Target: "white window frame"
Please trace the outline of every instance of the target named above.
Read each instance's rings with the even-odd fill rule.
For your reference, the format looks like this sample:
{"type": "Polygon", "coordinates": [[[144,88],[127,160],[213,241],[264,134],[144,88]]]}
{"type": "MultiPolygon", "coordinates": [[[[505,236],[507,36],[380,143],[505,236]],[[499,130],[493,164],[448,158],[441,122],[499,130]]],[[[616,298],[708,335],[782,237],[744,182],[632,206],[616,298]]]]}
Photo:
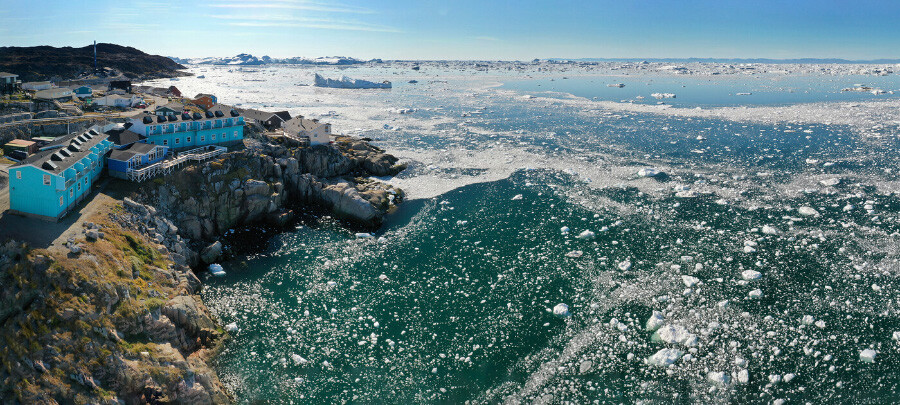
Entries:
{"type": "Polygon", "coordinates": [[[46,185],[51,185],[51,176],[46,174],[44,175],[43,176],[43,184],[46,185]]]}
{"type": "Polygon", "coordinates": [[[166,146],[168,145],[168,140],[166,139],[163,140],[163,145],[166,146]]]}
{"type": "Polygon", "coordinates": [[[176,145],[180,144],[180,138],[175,138],[174,140],[174,144],[176,145]]]}
{"type": "Polygon", "coordinates": [[[205,137],[206,136],[202,135],[200,137],[200,142],[205,142],[205,137]]]}
{"type": "Polygon", "coordinates": [[[17,170],[19,171],[16,171],[16,179],[21,180],[22,178],[21,170],[17,170]]]}
{"type": "Polygon", "coordinates": [[[215,141],[216,139],[216,135],[217,134],[213,133],[211,135],[211,141],[215,141]]]}
{"type": "Polygon", "coordinates": [[[65,197],[61,196],[59,198],[59,203],[60,207],[64,206],[64,198],[65,197]]]}
{"type": "Polygon", "coordinates": [[[192,137],[188,136],[186,138],[186,143],[191,143],[191,138],[192,137]]]}

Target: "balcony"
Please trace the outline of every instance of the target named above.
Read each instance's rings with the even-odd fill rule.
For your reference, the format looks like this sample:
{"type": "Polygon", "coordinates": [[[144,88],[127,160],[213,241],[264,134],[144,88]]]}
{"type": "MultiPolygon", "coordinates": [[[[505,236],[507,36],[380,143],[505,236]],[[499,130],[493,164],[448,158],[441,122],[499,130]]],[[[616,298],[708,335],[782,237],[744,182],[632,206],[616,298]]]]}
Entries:
{"type": "Polygon", "coordinates": [[[65,187],[63,188],[67,189],[73,185],[75,185],[74,184],[76,180],[75,178],[70,178],[65,181],[65,187]]]}

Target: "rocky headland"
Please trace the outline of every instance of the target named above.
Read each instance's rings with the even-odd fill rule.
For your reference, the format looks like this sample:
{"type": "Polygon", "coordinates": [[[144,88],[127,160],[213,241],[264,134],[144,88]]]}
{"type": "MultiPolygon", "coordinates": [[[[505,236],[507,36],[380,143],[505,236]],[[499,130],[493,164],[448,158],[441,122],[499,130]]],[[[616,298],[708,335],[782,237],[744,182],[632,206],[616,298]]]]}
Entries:
{"type": "Polygon", "coordinates": [[[208,363],[228,334],[210,314],[197,294],[202,284],[194,272],[228,254],[221,240],[232,228],[244,226],[281,227],[293,223],[295,211],[314,208],[344,220],[351,227],[370,230],[378,227],[387,212],[403,199],[403,192],[370,177],[396,174],[404,168],[396,158],[363,140],[340,137],[334,144],[300,148],[250,139],[252,147],[220,155],[217,159],[181,169],[165,177],[146,182],[133,195],[83,223],[82,237],[70,239],[65,252],[36,249],[8,240],[0,248],[0,366],[0,403],[104,403],[113,404],[174,403],[207,404],[233,401],[208,363]]]}

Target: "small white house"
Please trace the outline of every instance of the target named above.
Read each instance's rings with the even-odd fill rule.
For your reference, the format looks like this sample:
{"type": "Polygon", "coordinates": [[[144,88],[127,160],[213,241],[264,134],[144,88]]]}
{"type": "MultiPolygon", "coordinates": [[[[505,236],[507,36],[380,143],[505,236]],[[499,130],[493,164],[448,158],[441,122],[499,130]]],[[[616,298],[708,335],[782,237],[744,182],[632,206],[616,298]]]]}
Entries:
{"type": "Polygon", "coordinates": [[[97,105],[104,106],[126,108],[132,107],[143,102],[142,98],[136,95],[129,97],[114,94],[97,98],[93,100],[93,103],[97,105]]]}
{"type": "Polygon", "coordinates": [[[311,145],[331,143],[331,125],[315,119],[307,119],[299,116],[284,122],[282,127],[285,136],[296,138],[303,137],[308,137],[311,145]]]}
{"type": "Polygon", "coordinates": [[[52,83],[48,81],[44,81],[40,82],[27,82],[22,84],[21,87],[23,90],[34,91],[38,91],[45,90],[49,89],[53,87],[52,83]]]}

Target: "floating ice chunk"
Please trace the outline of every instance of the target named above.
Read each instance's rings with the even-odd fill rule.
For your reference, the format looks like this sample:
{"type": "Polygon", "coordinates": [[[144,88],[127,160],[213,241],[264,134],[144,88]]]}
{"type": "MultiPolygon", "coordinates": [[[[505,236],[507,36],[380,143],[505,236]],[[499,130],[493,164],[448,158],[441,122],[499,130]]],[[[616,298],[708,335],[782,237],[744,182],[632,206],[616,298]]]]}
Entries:
{"type": "Polygon", "coordinates": [[[589,230],[586,230],[582,232],[576,237],[579,239],[591,239],[595,237],[595,233],[594,232],[589,230]]]}
{"type": "Polygon", "coordinates": [[[459,220],[455,223],[458,225],[463,226],[467,225],[469,221],[467,220],[459,220]]]}
{"type": "Polygon", "coordinates": [[[782,381],[782,376],[778,374],[772,374],[771,376],[770,374],[768,378],[771,384],[776,384],[782,381]]]}
{"type": "Polygon", "coordinates": [[[860,352],[860,360],[867,363],[874,363],[875,357],[877,356],[877,352],[875,350],[871,349],[865,349],[860,352]]]}
{"type": "Polygon", "coordinates": [[[797,375],[793,373],[789,373],[784,375],[783,380],[786,383],[788,383],[793,380],[796,376],[797,375]]]}
{"type": "Polygon", "coordinates": [[[569,252],[564,256],[571,258],[578,258],[582,256],[583,255],[583,251],[579,250],[574,250],[569,252]]]}
{"type": "Polygon", "coordinates": [[[718,371],[714,371],[707,374],[707,380],[713,384],[722,385],[727,385],[730,381],[730,376],[724,372],[718,371]]]}
{"type": "Polygon", "coordinates": [[[220,264],[212,263],[214,264],[210,264],[208,268],[210,272],[213,276],[220,277],[225,276],[226,274],[223,268],[220,264]]]}
{"type": "Polygon", "coordinates": [[[688,185],[677,185],[673,188],[675,192],[682,191],[687,191],[691,190],[691,187],[688,185]]]}
{"type": "Polygon", "coordinates": [[[661,174],[661,172],[654,168],[643,168],[638,171],[638,175],[642,177],[655,177],[661,174]]]}
{"type": "Polygon", "coordinates": [[[682,275],[681,278],[686,287],[690,288],[696,285],[700,282],[699,278],[687,275],[682,275]]]}
{"type": "Polygon", "coordinates": [[[381,274],[378,278],[382,281],[385,281],[386,282],[388,278],[385,274],[381,274]]]}
{"type": "Polygon", "coordinates": [[[358,238],[371,238],[374,236],[370,233],[357,233],[354,235],[358,238]]]}
{"type": "Polygon", "coordinates": [[[837,186],[841,182],[840,178],[832,178],[828,179],[822,180],[820,182],[823,186],[830,187],[837,186]]]}
{"type": "Polygon", "coordinates": [[[751,246],[744,246],[743,248],[743,252],[746,253],[753,253],[757,251],[757,250],[755,247],[751,246]]]}
{"type": "Polygon", "coordinates": [[[693,198],[698,196],[698,195],[695,191],[691,190],[686,190],[682,191],[678,191],[675,193],[675,197],[678,198],[693,198]]]}
{"type": "Polygon", "coordinates": [[[748,293],[748,296],[753,299],[757,299],[762,297],[763,293],[762,293],[761,289],[754,289],[748,293]]]}
{"type": "Polygon", "coordinates": [[[531,95],[523,95],[522,98],[525,99],[532,99],[536,98],[535,96],[531,95]]]}
{"type": "Polygon", "coordinates": [[[522,200],[523,199],[523,195],[522,194],[518,194],[511,198],[512,201],[522,200]]]}
{"type": "Polygon", "coordinates": [[[291,358],[294,363],[294,364],[299,365],[308,363],[308,360],[299,355],[295,354],[291,354],[291,358]]]}
{"type": "Polygon", "coordinates": [[[826,327],[826,323],[822,320],[820,320],[815,322],[815,326],[816,326],[821,329],[823,329],[826,327]]]}
{"type": "Polygon", "coordinates": [[[894,331],[892,335],[892,339],[896,341],[900,341],[900,331],[894,331]]]}
{"type": "Polygon", "coordinates": [[[564,226],[560,228],[562,235],[568,235],[570,231],[570,228],[566,226],[564,226]]]}
{"type": "Polygon", "coordinates": [[[239,331],[239,329],[236,323],[232,322],[233,323],[230,323],[225,326],[225,330],[229,332],[235,332],[239,331]]]}
{"type": "Polygon", "coordinates": [[[569,307],[568,305],[563,303],[558,303],[553,309],[553,310],[554,315],[561,317],[567,317],[571,315],[569,311],[569,307]]]}
{"type": "Polygon", "coordinates": [[[816,165],[820,162],[818,159],[808,158],[804,161],[808,164],[812,165],[816,165]]]}
{"type": "Polygon", "coordinates": [[[623,261],[619,263],[618,263],[617,267],[622,271],[628,271],[632,266],[632,262],[627,259],[623,261]]]}
{"type": "Polygon", "coordinates": [[[846,204],[843,208],[842,210],[845,212],[848,212],[853,210],[854,208],[855,210],[855,206],[851,204],[846,204]]]}
{"type": "Polygon", "coordinates": [[[653,366],[665,367],[673,364],[681,357],[683,353],[681,350],[669,348],[665,348],[660,350],[651,356],[646,360],[646,363],[653,366]]]}
{"type": "Polygon", "coordinates": [[[745,280],[755,280],[761,278],[762,274],[760,272],[753,270],[746,270],[741,273],[742,278],[745,280]]]}
{"type": "Polygon", "coordinates": [[[807,206],[803,206],[799,208],[798,209],[798,213],[805,216],[818,216],[820,215],[818,211],[811,207],[807,206]]]}
{"type": "Polygon", "coordinates": [[[650,332],[654,332],[660,328],[665,322],[665,317],[659,311],[654,311],[648,319],[645,325],[645,329],[650,332]]]}
{"type": "Polygon", "coordinates": [[[801,319],[801,323],[804,325],[812,325],[815,321],[813,316],[809,315],[804,315],[801,319]]]}
{"type": "Polygon", "coordinates": [[[659,341],[672,344],[673,343],[678,343],[687,346],[692,346],[696,344],[697,339],[696,335],[690,333],[687,329],[680,325],[665,325],[661,327],[651,336],[651,340],[659,342],[659,341]]]}
{"type": "Polygon", "coordinates": [[[764,234],[769,235],[777,235],[781,232],[778,229],[772,226],[768,225],[764,225],[762,228],[761,232],[764,234]]]}
{"type": "Polygon", "coordinates": [[[740,369],[736,374],[736,381],[740,384],[747,384],[749,381],[749,373],[747,369],[740,369]]]}
{"type": "Polygon", "coordinates": [[[337,284],[335,281],[331,280],[330,280],[326,282],[326,284],[327,286],[332,287],[336,286],[337,284]]]}

